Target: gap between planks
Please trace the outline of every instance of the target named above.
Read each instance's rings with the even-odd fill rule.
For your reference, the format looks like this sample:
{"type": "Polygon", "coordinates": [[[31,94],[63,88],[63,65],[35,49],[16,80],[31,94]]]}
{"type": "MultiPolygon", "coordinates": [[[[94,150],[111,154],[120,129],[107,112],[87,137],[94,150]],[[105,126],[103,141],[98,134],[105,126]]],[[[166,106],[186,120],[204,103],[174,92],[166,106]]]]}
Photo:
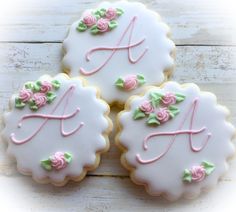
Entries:
{"type": "MultiPolygon", "coordinates": [[[[192,47],[190,46],[195,47],[236,47],[236,44],[209,44],[199,43],[200,44],[189,43],[183,44],[185,43],[181,44],[175,44],[176,47],[192,47]]],[[[26,41],[28,40],[24,41],[25,40],[21,41],[16,41],[12,40],[14,41],[0,41],[0,44],[61,44],[64,42],[62,41],[36,41],[38,40],[34,41],[26,41]]]]}

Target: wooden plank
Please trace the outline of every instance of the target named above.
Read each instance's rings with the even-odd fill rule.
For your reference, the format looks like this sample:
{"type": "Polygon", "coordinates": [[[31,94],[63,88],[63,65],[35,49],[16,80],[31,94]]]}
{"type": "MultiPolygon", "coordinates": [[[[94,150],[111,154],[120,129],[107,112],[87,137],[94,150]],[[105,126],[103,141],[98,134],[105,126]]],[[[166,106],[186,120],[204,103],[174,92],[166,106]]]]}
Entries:
{"type": "MultiPolygon", "coordinates": [[[[166,23],[171,27],[173,34],[173,38],[176,44],[194,44],[217,45],[235,45],[236,41],[235,37],[236,33],[235,16],[235,9],[233,5],[227,6],[233,0],[227,0],[223,1],[219,0],[187,0],[183,1],[175,0],[138,0],[139,2],[143,2],[150,8],[160,13],[166,23]]],[[[0,37],[0,41],[9,42],[58,42],[63,41],[72,22],[79,18],[82,12],[83,11],[88,8],[93,8],[102,0],[97,1],[93,0],[60,0],[59,2],[55,0],[47,1],[49,0],[33,1],[22,0],[12,8],[10,3],[8,8],[2,8],[0,22],[1,32],[0,37]]]]}
{"type": "Polygon", "coordinates": [[[204,46],[183,46],[181,47],[177,47],[176,58],[176,70],[174,73],[173,80],[177,80],[179,82],[184,82],[207,83],[236,83],[236,51],[235,47],[228,47],[210,46],[212,47],[204,46]]]}
{"type": "Polygon", "coordinates": [[[204,212],[221,211],[234,212],[236,209],[235,200],[235,196],[230,194],[234,194],[235,192],[236,181],[231,182],[227,181],[222,181],[210,192],[202,195],[198,198],[194,200],[186,200],[182,199],[176,202],[170,203],[162,198],[148,196],[142,186],[136,186],[128,178],[94,177],[87,177],[82,183],[71,183],[62,188],[58,188],[48,185],[40,185],[33,182],[29,179],[24,177],[9,177],[1,176],[0,179],[1,184],[0,197],[2,203],[1,206],[2,211],[8,211],[15,212],[22,211],[26,212],[31,211],[54,211],[57,207],[57,211],[113,211],[156,211],[189,212],[187,211],[197,212],[202,209],[204,212]]]}

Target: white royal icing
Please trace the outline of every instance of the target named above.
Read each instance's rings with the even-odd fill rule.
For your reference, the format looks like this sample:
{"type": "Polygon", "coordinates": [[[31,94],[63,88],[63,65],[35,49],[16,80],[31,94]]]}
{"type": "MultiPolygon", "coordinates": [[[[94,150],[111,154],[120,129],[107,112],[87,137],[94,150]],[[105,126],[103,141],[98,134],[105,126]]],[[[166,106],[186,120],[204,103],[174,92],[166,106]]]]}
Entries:
{"type": "Polygon", "coordinates": [[[24,174],[31,174],[36,181],[43,182],[50,182],[56,185],[63,185],[69,179],[80,180],[86,173],[87,169],[97,166],[99,159],[98,153],[107,150],[108,146],[106,135],[109,131],[110,125],[107,115],[109,108],[107,104],[97,98],[97,92],[94,88],[84,86],[80,78],[74,78],[70,79],[64,74],[60,74],[53,78],[46,75],[41,77],[39,80],[44,81],[56,80],[60,82],[60,88],[55,91],[56,97],[51,104],[46,104],[36,111],[32,111],[27,105],[23,109],[15,108],[15,102],[16,94],[11,98],[11,111],[6,113],[4,117],[5,123],[5,128],[3,131],[3,135],[8,144],[8,152],[16,158],[18,170],[24,174]],[[49,171],[42,167],[41,161],[51,158],[52,169],[49,171]],[[73,158],[70,162],[66,163],[64,159],[64,153],[69,153],[65,156],[73,158]]]}
{"type": "Polygon", "coordinates": [[[207,92],[200,92],[199,88],[194,84],[187,84],[183,86],[173,82],[166,82],[162,88],[154,87],[150,89],[142,96],[137,96],[131,99],[128,105],[126,106],[127,110],[121,112],[118,120],[121,126],[120,134],[117,137],[118,144],[125,150],[122,156],[122,160],[129,170],[133,170],[131,176],[134,182],[145,185],[148,192],[152,195],[162,195],[171,200],[175,200],[183,196],[187,198],[192,198],[197,196],[201,190],[211,187],[216,184],[218,180],[228,168],[226,159],[233,155],[234,151],[234,147],[231,141],[232,137],[235,133],[235,129],[226,119],[229,114],[227,109],[217,104],[215,95],[207,92]],[[155,91],[163,94],[168,93],[179,93],[185,96],[184,100],[176,105],[179,110],[179,114],[165,122],[158,125],[152,126],[148,125],[145,118],[134,120],[133,117],[134,111],[143,104],[143,108],[147,111],[151,111],[150,106],[142,103],[149,100],[149,94],[155,91]],[[214,170],[207,176],[203,166],[201,165],[204,160],[214,165],[214,170]],[[192,182],[186,182],[183,179],[184,170],[188,170],[192,171],[192,182]],[[153,135],[157,135],[149,138],[148,135],[153,135]],[[148,141],[144,144],[145,137],[148,141]]]}
{"type": "Polygon", "coordinates": [[[122,9],[124,13],[115,20],[119,25],[110,31],[94,35],[88,30],[80,32],[76,29],[81,20],[88,14],[96,10],[89,10],[85,11],[80,20],[72,24],[68,36],[63,43],[65,54],[63,61],[65,69],[72,76],[81,76],[85,77],[89,84],[96,86],[101,89],[101,96],[109,103],[117,102],[122,103],[131,95],[140,93],[144,86],[141,85],[134,89],[130,90],[119,88],[115,85],[116,80],[120,78],[124,79],[132,75],[142,74],[145,79],[147,85],[156,85],[162,83],[165,78],[164,72],[172,68],[174,61],[170,54],[174,51],[175,45],[168,37],[169,29],[160,19],[158,14],[148,9],[142,3],[132,3],[123,1],[112,3],[104,2],[99,5],[97,9],[104,8],[117,8],[122,9]],[[102,68],[92,74],[92,71],[102,65],[108,58],[108,62],[102,68]],[[90,55],[86,55],[90,51],[95,48],[101,48],[105,46],[105,50],[96,51],[92,51],[90,55]],[[113,48],[119,48],[116,51],[112,51],[113,48]],[[86,56],[89,57],[90,60],[86,60],[86,56]]]}

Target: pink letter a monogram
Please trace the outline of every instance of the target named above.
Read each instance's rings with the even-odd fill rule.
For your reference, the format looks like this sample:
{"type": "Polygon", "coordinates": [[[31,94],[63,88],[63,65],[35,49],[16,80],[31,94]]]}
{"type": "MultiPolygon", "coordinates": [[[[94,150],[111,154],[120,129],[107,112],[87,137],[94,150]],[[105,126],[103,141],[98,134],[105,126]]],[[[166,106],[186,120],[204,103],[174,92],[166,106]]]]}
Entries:
{"type": "Polygon", "coordinates": [[[60,127],[61,135],[65,137],[69,136],[79,131],[80,129],[84,124],[83,122],[79,122],[81,123],[73,130],[69,132],[65,132],[64,127],[64,122],[62,121],[70,119],[78,114],[80,110],[79,106],[73,113],[65,115],[66,110],[68,106],[70,98],[75,90],[75,86],[73,84],[64,94],[49,114],[31,114],[23,116],[19,122],[18,127],[21,128],[22,124],[22,122],[28,119],[36,118],[38,119],[42,119],[44,120],[34,132],[26,138],[19,140],[15,137],[15,133],[12,133],[10,137],[13,143],[18,144],[23,144],[28,142],[34,138],[43,128],[49,120],[60,120],[60,127]],[[64,100],[64,103],[65,101],[63,110],[62,115],[53,115],[57,108],[61,105],[64,100]]]}
{"type": "Polygon", "coordinates": [[[182,122],[176,131],[166,132],[158,132],[152,133],[145,137],[143,145],[143,148],[145,151],[148,150],[147,142],[153,137],[165,136],[169,136],[172,138],[171,139],[166,149],[160,154],[156,157],[151,159],[145,160],[141,158],[140,154],[137,154],[136,157],[137,161],[142,164],[147,164],[152,163],[160,159],[165,156],[173,145],[176,140],[177,135],[186,134],[189,136],[189,141],[190,149],[194,152],[199,152],[203,150],[206,146],[211,136],[211,133],[207,133],[206,136],[205,140],[202,142],[202,146],[198,148],[194,147],[193,144],[193,135],[199,134],[207,131],[207,127],[203,127],[197,130],[193,130],[194,118],[198,101],[198,99],[195,99],[192,104],[185,116],[182,122]],[[185,130],[182,130],[184,124],[189,116],[190,115],[191,115],[190,120],[189,129],[185,130]]]}
{"type": "Polygon", "coordinates": [[[136,22],[137,18],[138,17],[134,16],[128,26],[125,30],[121,37],[117,43],[116,46],[112,47],[107,47],[103,46],[91,49],[91,50],[87,52],[86,56],[86,60],[89,61],[91,60],[91,55],[96,52],[101,51],[111,51],[111,53],[103,63],[98,67],[92,70],[88,71],[81,67],[80,70],[81,73],[86,76],[92,75],[99,71],[107,65],[117,51],[126,50],[128,51],[128,58],[130,63],[133,64],[134,64],[140,61],[146,53],[148,50],[148,48],[144,48],[146,49],[141,53],[139,57],[135,59],[133,59],[131,51],[132,48],[139,46],[147,39],[145,38],[144,38],[139,41],[135,43],[132,43],[132,39],[134,27],[136,22]],[[126,46],[121,46],[121,43],[125,37],[128,32],[129,32],[129,36],[128,45],[126,46]]]}

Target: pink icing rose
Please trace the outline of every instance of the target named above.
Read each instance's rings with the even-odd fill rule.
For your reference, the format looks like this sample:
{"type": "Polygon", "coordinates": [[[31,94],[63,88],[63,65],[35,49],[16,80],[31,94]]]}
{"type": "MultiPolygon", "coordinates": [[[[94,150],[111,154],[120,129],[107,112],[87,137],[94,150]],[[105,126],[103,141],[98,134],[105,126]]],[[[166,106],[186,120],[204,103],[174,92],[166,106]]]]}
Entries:
{"type": "Polygon", "coordinates": [[[141,104],[140,109],[140,110],[147,114],[149,114],[153,112],[154,110],[153,106],[152,105],[149,101],[145,101],[141,104]]]}
{"type": "Polygon", "coordinates": [[[198,182],[202,181],[205,177],[206,173],[205,174],[205,170],[203,166],[193,166],[190,171],[191,171],[192,177],[192,181],[194,182],[198,182]]]}
{"type": "Polygon", "coordinates": [[[45,94],[46,93],[35,93],[33,96],[33,101],[34,99],[35,103],[38,107],[39,108],[43,106],[47,103],[47,98],[45,94]]]}
{"type": "Polygon", "coordinates": [[[172,93],[167,93],[162,97],[162,101],[163,105],[168,106],[176,103],[176,98],[174,94],[172,93]]]}
{"type": "Polygon", "coordinates": [[[169,120],[170,116],[167,108],[163,107],[165,108],[160,108],[158,112],[157,113],[157,119],[162,123],[163,123],[169,120]]]}
{"type": "Polygon", "coordinates": [[[60,170],[66,167],[67,165],[64,155],[65,154],[61,152],[57,152],[52,156],[50,158],[51,162],[51,166],[57,170],[60,170]]]}
{"type": "Polygon", "coordinates": [[[19,98],[22,102],[26,102],[30,100],[33,94],[33,92],[31,90],[27,89],[22,89],[19,94],[19,98]]]}
{"type": "Polygon", "coordinates": [[[97,19],[96,21],[96,17],[92,16],[94,15],[89,14],[87,15],[83,18],[83,20],[84,24],[89,27],[93,26],[94,24],[95,26],[97,19]]]}
{"type": "Polygon", "coordinates": [[[108,31],[109,27],[109,20],[102,18],[100,18],[97,22],[97,28],[98,28],[100,32],[104,32],[108,31]]]}
{"type": "Polygon", "coordinates": [[[136,88],[138,84],[138,81],[136,75],[130,75],[126,77],[124,81],[124,88],[127,90],[132,90],[136,88]]]}
{"type": "Polygon", "coordinates": [[[52,90],[52,84],[50,82],[44,81],[43,81],[41,85],[41,92],[46,93],[52,90]]]}
{"type": "Polygon", "coordinates": [[[117,17],[117,13],[115,9],[111,8],[109,8],[106,13],[107,14],[105,14],[107,19],[112,20],[116,18],[117,17]]]}

